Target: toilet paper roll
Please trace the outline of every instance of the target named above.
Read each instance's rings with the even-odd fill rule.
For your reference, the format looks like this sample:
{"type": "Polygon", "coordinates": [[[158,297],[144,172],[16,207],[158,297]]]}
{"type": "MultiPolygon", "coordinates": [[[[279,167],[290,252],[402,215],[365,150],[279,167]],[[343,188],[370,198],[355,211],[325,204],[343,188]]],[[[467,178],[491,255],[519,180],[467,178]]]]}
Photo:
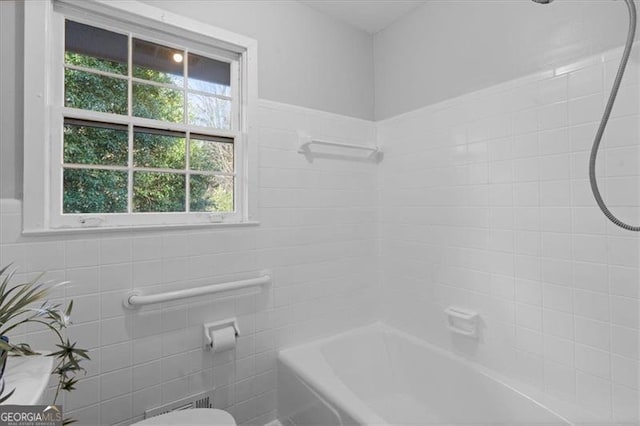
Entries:
{"type": "Polygon", "coordinates": [[[235,329],[232,327],[227,327],[218,329],[211,332],[212,343],[212,351],[214,354],[226,351],[235,348],[236,342],[236,338],[235,329]]]}

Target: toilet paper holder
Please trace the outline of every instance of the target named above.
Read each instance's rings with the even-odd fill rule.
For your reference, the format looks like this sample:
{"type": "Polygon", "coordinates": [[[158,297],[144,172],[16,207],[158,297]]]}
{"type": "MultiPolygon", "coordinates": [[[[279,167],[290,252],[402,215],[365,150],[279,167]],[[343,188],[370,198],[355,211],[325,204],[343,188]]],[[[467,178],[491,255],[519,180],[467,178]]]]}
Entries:
{"type": "Polygon", "coordinates": [[[233,327],[236,337],[240,336],[240,331],[238,325],[236,317],[215,322],[203,323],[204,343],[205,349],[210,350],[213,348],[213,341],[211,336],[214,331],[222,329],[228,327],[233,327]]]}

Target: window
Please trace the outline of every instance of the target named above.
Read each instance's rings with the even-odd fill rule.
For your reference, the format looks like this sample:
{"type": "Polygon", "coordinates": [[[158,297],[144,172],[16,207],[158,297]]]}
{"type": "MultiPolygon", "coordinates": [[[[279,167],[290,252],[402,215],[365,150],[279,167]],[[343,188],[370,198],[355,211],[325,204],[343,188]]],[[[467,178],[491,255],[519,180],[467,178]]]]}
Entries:
{"type": "Polygon", "coordinates": [[[135,2],[119,5],[53,1],[27,5],[25,11],[25,78],[34,77],[42,86],[25,84],[25,232],[65,228],[100,228],[172,225],[195,225],[222,222],[240,223],[251,220],[248,198],[251,164],[247,122],[250,99],[255,97],[252,55],[256,45],[248,39],[135,2]],[[45,50],[34,46],[32,38],[40,36],[45,50]],[[41,76],[36,75],[31,64],[45,69],[41,76]],[[42,122],[44,131],[32,126],[42,122]],[[44,171],[38,173],[38,162],[44,171]],[[36,206],[36,212],[26,209],[36,206]],[[37,25],[49,21],[51,25],[37,25]]]}

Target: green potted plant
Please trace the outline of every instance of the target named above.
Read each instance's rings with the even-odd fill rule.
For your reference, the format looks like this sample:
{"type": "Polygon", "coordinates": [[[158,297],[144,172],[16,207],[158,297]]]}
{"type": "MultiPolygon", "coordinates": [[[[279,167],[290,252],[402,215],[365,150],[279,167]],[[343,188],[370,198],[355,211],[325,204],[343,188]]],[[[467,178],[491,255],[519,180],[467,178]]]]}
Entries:
{"type": "MultiPolygon", "coordinates": [[[[70,324],[70,317],[73,304],[72,299],[64,310],[60,304],[53,304],[49,302],[48,298],[52,290],[65,283],[50,285],[40,281],[41,275],[30,281],[18,284],[10,283],[14,277],[15,271],[10,271],[8,265],[0,269],[0,364],[2,374],[8,356],[23,356],[40,355],[25,343],[16,343],[11,340],[11,332],[17,330],[27,324],[36,324],[53,332],[60,343],[56,344],[58,350],[46,355],[55,358],[52,374],[57,375],[58,381],[52,405],[55,405],[61,391],[73,391],[78,380],[75,376],[80,372],[86,372],[80,363],[84,360],[89,360],[88,351],[78,347],[65,336],[65,330],[70,324]]],[[[4,379],[0,388],[0,403],[6,401],[13,393],[15,389],[3,389],[4,379]]],[[[65,419],[64,424],[72,423],[73,419],[65,419]]]]}

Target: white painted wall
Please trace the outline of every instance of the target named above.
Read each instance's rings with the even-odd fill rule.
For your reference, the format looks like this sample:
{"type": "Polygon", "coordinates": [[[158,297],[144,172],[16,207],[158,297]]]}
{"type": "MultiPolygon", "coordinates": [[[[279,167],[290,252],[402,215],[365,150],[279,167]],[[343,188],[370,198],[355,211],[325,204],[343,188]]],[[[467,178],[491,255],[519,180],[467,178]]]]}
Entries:
{"type": "MultiPolygon", "coordinates": [[[[373,119],[373,50],[371,37],[363,31],[354,29],[307,6],[294,1],[169,1],[147,0],[150,4],[248,36],[258,40],[259,94],[261,98],[359,118],[373,119]]],[[[0,198],[21,198],[22,190],[22,95],[22,6],[20,2],[8,0],[0,2],[2,18],[0,29],[0,41],[2,50],[1,87],[2,128],[0,144],[0,198]]]]}
{"type": "Polygon", "coordinates": [[[23,38],[22,33],[23,7],[12,1],[0,1],[0,58],[4,58],[0,62],[0,198],[14,198],[22,193],[22,136],[23,107],[22,96],[23,79],[22,64],[23,38]]]}
{"type": "Polygon", "coordinates": [[[622,1],[600,0],[559,0],[547,5],[536,4],[529,0],[433,0],[418,8],[374,36],[375,100],[375,116],[378,120],[387,118],[450,98],[545,69],[570,62],[623,44],[627,33],[627,9],[622,1]]]}
{"type": "Polygon", "coordinates": [[[267,1],[261,0],[239,1],[230,0],[216,1],[202,1],[194,0],[182,1],[144,0],[149,4],[254,38],[258,40],[259,88],[261,98],[366,119],[373,119],[373,48],[370,36],[296,1],[267,1]]]}
{"type": "MultiPolygon", "coordinates": [[[[549,70],[536,76],[508,82],[379,122],[378,133],[386,155],[379,168],[380,276],[387,322],[532,386],[539,391],[579,406],[579,413],[595,416],[586,423],[611,424],[612,419],[638,422],[640,398],[640,236],[610,224],[595,205],[587,177],[589,151],[619,59],[619,54],[586,58],[571,68],[549,70]],[[445,308],[454,305],[480,312],[481,336],[477,342],[448,332],[445,308]]],[[[622,86],[598,161],[601,188],[613,211],[632,224],[640,224],[640,51],[636,51],[622,86]]]]}

